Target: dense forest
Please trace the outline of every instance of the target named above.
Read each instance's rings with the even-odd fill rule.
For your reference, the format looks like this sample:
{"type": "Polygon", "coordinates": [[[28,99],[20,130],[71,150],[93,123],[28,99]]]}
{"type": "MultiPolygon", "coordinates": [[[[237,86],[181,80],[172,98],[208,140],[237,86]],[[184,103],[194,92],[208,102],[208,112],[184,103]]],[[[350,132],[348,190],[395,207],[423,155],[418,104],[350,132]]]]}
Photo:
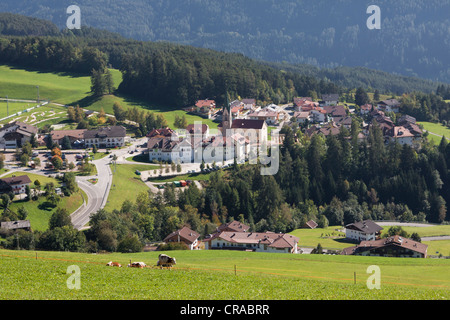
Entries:
{"type": "Polygon", "coordinates": [[[126,39],[118,34],[85,26],[80,30],[58,30],[55,24],[43,20],[5,13],[0,15],[0,33],[4,34],[0,39],[0,63],[49,71],[92,74],[93,70],[103,70],[107,67],[119,68],[123,74],[123,80],[118,89],[120,93],[134,96],[152,103],[181,107],[193,104],[197,99],[214,98],[221,104],[226,89],[234,98],[241,97],[255,98],[262,104],[291,102],[294,96],[308,96],[319,97],[324,93],[347,93],[354,88],[363,88],[389,94],[404,95],[402,101],[404,111],[422,121],[450,121],[449,105],[445,102],[450,96],[450,86],[416,78],[404,77],[365,68],[340,67],[333,69],[322,69],[312,66],[283,63],[272,63],[254,60],[237,53],[228,53],[163,42],[145,42],[126,39]]]}
{"type": "MultiPolygon", "coordinates": [[[[256,59],[278,62],[313,65],[317,67],[358,66],[446,82],[450,82],[450,66],[447,53],[450,49],[449,17],[450,3],[445,0],[401,0],[395,1],[383,0],[375,1],[322,0],[316,1],[294,0],[151,0],[103,0],[95,1],[79,0],[75,3],[81,8],[83,25],[109,30],[137,40],[152,41],[168,41],[229,52],[237,52],[256,59]],[[366,13],[368,6],[377,4],[381,10],[381,30],[369,30],[365,25],[370,15],[366,13]]],[[[30,0],[17,1],[2,0],[2,11],[17,13],[53,21],[60,28],[65,28],[67,17],[66,8],[73,3],[69,1],[45,0],[36,1],[30,0]]]]}

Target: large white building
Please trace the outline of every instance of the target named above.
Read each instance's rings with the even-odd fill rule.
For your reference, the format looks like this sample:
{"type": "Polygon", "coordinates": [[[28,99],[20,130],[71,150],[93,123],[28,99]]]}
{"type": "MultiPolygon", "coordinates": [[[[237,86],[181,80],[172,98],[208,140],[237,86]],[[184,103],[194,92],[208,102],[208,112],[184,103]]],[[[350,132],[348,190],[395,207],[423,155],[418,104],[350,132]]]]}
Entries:
{"type": "Polygon", "coordinates": [[[84,132],[83,136],[86,148],[92,148],[94,145],[98,148],[107,148],[122,147],[125,145],[126,131],[125,127],[121,126],[113,126],[109,127],[103,127],[93,130],[88,130],[84,132]]]}
{"type": "Polygon", "coordinates": [[[371,220],[366,220],[364,221],[358,222],[346,225],[345,227],[346,233],[346,238],[356,241],[369,241],[376,240],[380,235],[380,231],[384,229],[371,220]]]}
{"type": "Polygon", "coordinates": [[[265,232],[261,233],[257,232],[245,232],[225,231],[223,232],[218,232],[204,241],[206,250],[235,250],[274,253],[298,253],[298,244],[299,240],[298,238],[288,234],[279,234],[271,232],[265,232]]]}

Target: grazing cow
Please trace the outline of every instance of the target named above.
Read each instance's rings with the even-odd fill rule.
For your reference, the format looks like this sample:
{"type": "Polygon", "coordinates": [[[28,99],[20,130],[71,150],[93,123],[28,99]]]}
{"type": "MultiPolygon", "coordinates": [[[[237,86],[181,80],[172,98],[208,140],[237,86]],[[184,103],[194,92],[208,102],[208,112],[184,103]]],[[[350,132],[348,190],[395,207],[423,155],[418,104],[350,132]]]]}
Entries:
{"type": "Polygon", "coordinates": [[[106,266],[115,267],[122,267],[122,265],[116,262],[111,262],[113,261],[109,262],[106,266]]]}
{"type": "Polygon", "coordinates": [[[176,259],[168,256],[164,254],[160,254],[159,257],[159,259],[157,263],[157,266],[160,266],[161,270],[163,267],[167,267],[171,268],[174,265],[176,265],[176,259]]]}
{"type": "Polygon", "coordinates": [[[137,268],[143,268],[148,266],[143,262],[134,262],[129,264],[128,263],[128,267],[137,268]]]}

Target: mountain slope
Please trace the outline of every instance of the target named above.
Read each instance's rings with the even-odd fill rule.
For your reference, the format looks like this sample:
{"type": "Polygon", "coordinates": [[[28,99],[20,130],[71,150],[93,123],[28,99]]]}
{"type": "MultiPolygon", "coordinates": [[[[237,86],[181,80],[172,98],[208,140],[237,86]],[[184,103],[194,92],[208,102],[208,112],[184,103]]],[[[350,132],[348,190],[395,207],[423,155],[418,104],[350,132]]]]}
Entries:
{"type": "MultiPolygon", "coordinates": [[[[448,54],[450,47],[450,17],[450,2],[443,0],[400,0],[396,1],[380,0],[375,3],[381,8],[382,30],[367,30],[366,21],[370,16],[365,12],[372,1],[340,0],[297,1],[289,0],[154,0],[102,0],[94,1],[80,0],[76,2],[81,8],[83,24],[120,33],[124,36],[140,40],[164,40],[225,51],[239,52],[253,58],[277,62],[306,63],[321,67],[359,66],[436,80],[450,82],[450,63],[448,54]]],[[[65,27],[67,17],[66,8],[73,3],[55,0],[25,1],[2,0],[2,10],[51,20],[61,28],[65,27]]]]}

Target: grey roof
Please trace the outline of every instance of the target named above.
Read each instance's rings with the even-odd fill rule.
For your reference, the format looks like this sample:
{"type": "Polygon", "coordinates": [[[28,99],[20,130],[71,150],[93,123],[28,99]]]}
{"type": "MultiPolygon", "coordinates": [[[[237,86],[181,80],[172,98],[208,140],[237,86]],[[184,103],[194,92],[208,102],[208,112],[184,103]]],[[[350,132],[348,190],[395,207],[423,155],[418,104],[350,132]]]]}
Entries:
{"type": "Polygon", "coordinates": [[[378,232],[384,229],[371,220],[363,220],[365,221],[357,222],[353,223],[346,226],[345,227],[345,228],[360,231],[366,234],[369,234],[378,232]]]}
{"type": "Polygon", "coordinates": [[[265,123],[265,121],[263,120],[258,120],[240,119],[234,119],[232,123],[232,129],[255,129],[259,130],[263,128],[265,123]]]}
{"type": "Polygon", "coordinates": [[[3,229],[13,230],[16,229],[21,229],[30,228],[31,226],[30,221],[28,220],[21,220],[19,221],[13,221],[5,222],[1,222],[0,227],[3,229]]]}
{"type": "Polygon", "coordinates": [[[322,100],[327,101],[339,101],[339,94],[326,94],[322,95],[322,100]]]}
{"type": "Polygon", "coordinates": [[[126,131],[125,127],[121,126],[113,126],[109,127],[103,127],[98,129],[92,130],[88,130],[84,132],[84,139],[100,138],[119,137],[125,137],[126,135],[126,131]]]}

